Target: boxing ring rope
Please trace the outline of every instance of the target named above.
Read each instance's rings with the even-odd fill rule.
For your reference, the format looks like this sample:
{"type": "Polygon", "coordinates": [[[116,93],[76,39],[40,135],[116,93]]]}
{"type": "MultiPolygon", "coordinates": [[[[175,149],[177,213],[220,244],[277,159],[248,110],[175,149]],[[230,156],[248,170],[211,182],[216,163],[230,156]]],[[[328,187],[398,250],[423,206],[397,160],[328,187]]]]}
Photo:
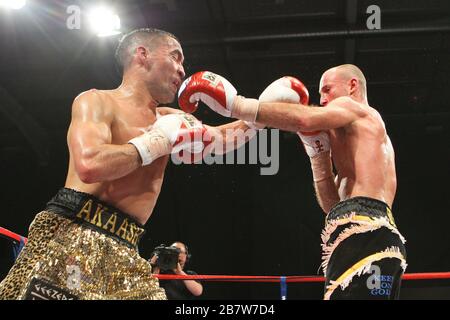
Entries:
{"type": "MultiPolygon", "coordinates": [[[[241,282],[280,282],[284,280],[288,283],[313,283],[324,282],[325,277],[319,276],[261,276],[215,275],[188,275],[184,276],[165,274],[154,275],[161,280],[173,280],[177,279],[182,280],[222,281],[241,282]]],[[[405,273],[402,278],[402,280],[423,280],[446,279],[450,279],[450,272],[429,272],[425,273],[405,273]]],[[[19,235],[5,228],[0,227],[0,236],[21,243],[19,242],[27,243],[27,238],[19,235]]]]}
{"type": "Polygon", "coordinates": [[[27,238],[19,235],[5,228],[1,227],[0,228],[0,236],[2,236],[8,239],[13,240],[20,243],[21,242],[23,241],[26,245],[27,241],[27,238]]]}
{"type": "Polygon", "coordinates": [[[0,236],[13,241],[13,249],[14,261],[18,256],[20,252],[27,242],[28,238],[19,235],[5,228],[1,227],[0,228],[0,236]]]}
{"type": "MultiPolygon", "coordinates": [[[[287,300],[287,283],[323,283],[326,279],[322,276],[250,276],[228,275],[183,275],[161,274],[155,274],[154,276],[161,280],[196,280],[222,282],[251,282],[280,283],[280,296],[281,300],[287,300]]],[[[426,273],[405,273],[402,278],[402,280],[423,280],[446,279],[450,279],[450,272],[430,272],[426,273]]]]}
{"type": "MultiPolygon", "coordinates": [[[[282,300],[286,299],[286,283],[323,283],[326,279],[322,276],[266,276],[244,275],[183,275],[161,274],[155,274],[154,276],[160,280],[196,280],[222,282],[251,282],[280,283],[282,300]]],[[[422,273],[405,273],[402,278],[402,280],[425,280],[446,279],[450,279],[450,272],[426,272],[422,273]]],[[[15,248],[15,255],[17,256],[21,249],[27,242],[27,238],[17,234],[5,228],[0,227],[0,236],[19,244],[19,248],[15,248]]]]}
{"type": "MultiPolygon", "coordinates": [[[[155,277],[161,280],[192,280],[215,281],[220,282],[220,281],[243,282],[282,282],[284,277],[287,283],[313,283],[324,282],[325,278],[321,276],[248,276],[226,275],[189,275],[185,276],[181,275],[161,274],[155,274],[155,277]]],[[[429,272],[425,273],[405,273],[402,278],[402,280],[423,280],[446,279],[450,279],[450,272],[429,272]]]]}

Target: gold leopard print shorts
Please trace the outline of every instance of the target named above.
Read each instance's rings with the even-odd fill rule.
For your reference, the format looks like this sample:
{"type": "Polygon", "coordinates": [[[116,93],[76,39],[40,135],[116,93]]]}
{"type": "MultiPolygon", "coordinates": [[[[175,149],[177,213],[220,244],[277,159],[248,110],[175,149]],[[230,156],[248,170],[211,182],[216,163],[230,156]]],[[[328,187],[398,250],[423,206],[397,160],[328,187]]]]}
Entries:
{"type": "Polygon", "coordinates": [[[137,246],[133,246],[138,231],[131,228],[132,220],[121,220],[106,210],[111,208],[89,195],[68,189],[63,189],[58,193],[63,196],[53,202],[61,204],[74,203],[74,199],[82,198],[76,205],[78,211],[70,211],[80,215],[80,219],[71,218],[48,210],[38,213],[29,228],[28,241],[7,276],[0,284],[0,299],[55,299],[59,300],[70,299],[166,299],[165,290],[159,287],[158,279],[152,276],[150,263],[138,255],[137,246]]]}

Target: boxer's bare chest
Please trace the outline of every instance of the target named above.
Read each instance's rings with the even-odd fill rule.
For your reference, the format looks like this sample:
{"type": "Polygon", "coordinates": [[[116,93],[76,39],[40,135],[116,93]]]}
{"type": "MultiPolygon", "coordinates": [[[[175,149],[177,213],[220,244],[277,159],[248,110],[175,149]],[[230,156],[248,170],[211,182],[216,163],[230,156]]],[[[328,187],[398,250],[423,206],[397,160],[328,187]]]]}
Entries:
{"type": "Polygon", "coordinates": [[[131,139],[142,134],[146,131],[149,130],[156,120],[156,108],[140,107],[129,105],[125,102],[121,101],[113,100],[113,120],[111,126],[112,144],[122,144],[126,143],[131,139]]]}

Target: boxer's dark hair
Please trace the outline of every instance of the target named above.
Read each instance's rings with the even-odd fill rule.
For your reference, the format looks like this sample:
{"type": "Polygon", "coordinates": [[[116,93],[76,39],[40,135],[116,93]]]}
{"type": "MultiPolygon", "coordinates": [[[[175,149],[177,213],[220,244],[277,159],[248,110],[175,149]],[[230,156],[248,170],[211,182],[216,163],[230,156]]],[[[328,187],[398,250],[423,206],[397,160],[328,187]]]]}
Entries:
{"type": "Polygon", "coordinates": [[[171,37],[179,42],[179,39],[172,34],[166,31],[154,28],[141,28],[132,31],[122,36],[116,49],[115,54],[116,61],[118,66],[122,71],[126,69],[130,62],[136,48],[139,46],[145,45],[147,47],[151,50],[157,46],[157,40],[167,37],[171,37]]]}

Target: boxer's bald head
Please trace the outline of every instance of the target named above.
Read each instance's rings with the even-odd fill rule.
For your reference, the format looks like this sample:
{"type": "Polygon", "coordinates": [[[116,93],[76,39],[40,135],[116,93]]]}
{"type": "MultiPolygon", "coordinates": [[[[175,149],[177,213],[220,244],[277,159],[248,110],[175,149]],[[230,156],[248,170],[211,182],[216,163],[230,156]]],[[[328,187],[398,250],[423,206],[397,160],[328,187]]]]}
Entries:
{"type": "Polygon", "coordinates": [[[334,99],[340,96],[350,96],[361,102],[367,102],[367,88],[366,79],[362,71],[357,66],[350,64],[344,64],[329,69],[321,76],[319,92],[325,96],[326,90],[330,91],[334,88],[337,90],[329,98],[325,98],[326,102],[325,104],[334,99]]]}
{"type": "Polygon", "coordinates": [[[118,64],[123,70],[126,70],[132,60],[137,48],[141,46],[148,48],[150,50],[155,50],[162,41],[169,37],[174,39],[179,42],[179,40],[172,34],[168,32],[162,30],[151,28],[140,28],[132,31],[124,35],[120,40],[115,53],[115,57],[118,64]]]}
{"type": "Polygon", "coordinates": [[[357,66],[350,64],[345,64],[335,67],[338,74],[343,80],[349,81],[353,79],[354,79],[358,80],[359,84],[359,88],[364,97],[368,96],[367,95],[367,90],[366,79],[362,71],[357,66]]]}

